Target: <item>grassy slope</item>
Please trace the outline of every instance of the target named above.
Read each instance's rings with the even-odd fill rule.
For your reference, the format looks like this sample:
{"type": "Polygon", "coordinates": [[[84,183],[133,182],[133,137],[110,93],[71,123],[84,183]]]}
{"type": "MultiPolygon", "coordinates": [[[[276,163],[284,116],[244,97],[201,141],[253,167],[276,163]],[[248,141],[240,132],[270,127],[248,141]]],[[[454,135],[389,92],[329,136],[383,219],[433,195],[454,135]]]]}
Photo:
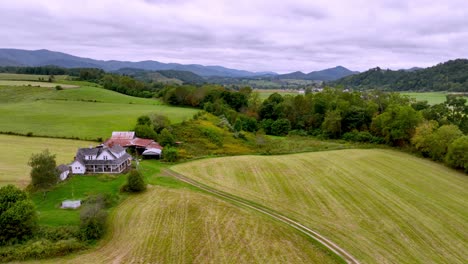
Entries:
{"type": "Polygon", "coordinates": [[[63,88],[77,88],[80,86],[65,84],[61,84],[53,82],[47,82],[31,81],[11,80],[0,80],[0,85],[3,86],[26,86],[43,87],[54,88],[58,85],[59,85],[63,88]]]}
{"type": "MultiPolygon", "coordinates": [[[[0,73],[0,80],[14,80],[33,81],[37,81],[40,79],[38,78],[43,78],[47,81],[50,75],[44,75],[28,74],[24,74],[4,73],[0,73]]],[[[64,80],[69,76],[67,75],[54,75],[55,81],[60,81],[64,80]]]]}
{"type": "Polygon", "coordinates": [[[57,91],[53,88],[33,87],[0,87],[0,132],[6,132],[10,131],[24,134],[31,132],[36,135],[63,137],[78,137],[82,139],[94,139],[98,137],[107,138],[112,131],[132,129],[138,116],[154,112],[168,115],[172,122],[179,122],[190,117],[197,111],[196,109],[182,108],[161,105],[158,100],[137,98],[94,87],[86,87],[57,91]]]}
{"type": "MultiPolygon", "coordinates": [[[[82,254],[60,258],[60,263],[220,263],[334,263],[332,259],[316,248],[304,238],[283,225],[209,196],[185,188],[179,189],[171,189],[160,187],[151,187],[146,193],[128,198],[111,214],[111,227],[108,234],[95,250],[82,254]]],[[[50,260],[52,264],[58,260],[50,260]]]]}
{"type": "Polygon", "coordinates": [[[60,209],[61,202],[68,199],[77,199],[81,200],[85,198],[89,195],[100,194],[109,194],[115,197],[119,191],[120,187],[124,184],[126,177],[122,175],[100,175],[94,176],[89,175],[85,176],[75,176],[66,181],[61,183],[56,186],[45,195],[41,192],[36,193],[31,196],[39,213],[39,224],[52,226],[69,225],[79,225],[79,210],[66,210],[60,209]]]}
{"type": "Polygon", "coordinates": [[[298,220],[333,240],[363,262],[374,263],[462,263],[468,259],[468,208],[468,177],[433,162],[390,150],[339,150],[324,152],[278,156],[242,156],[201,160],[175,166],[174,170],[214,187],[270,207],[298,220]]]}
{"type": "Polygon", "coordinates": [[[50,152],[57,155],[56,160],[58,164],[63,163],[68,163],[72,161],[78,147],[86,147],[95,143],[84,141],[68,140],[60,139],[40,138],[24,137],[5,135],[0,135],[0,145],[2,149],[0,153],[0,186],[1,186],[11,183],[19,186],[24,187],[29,183],[30,179],[29,173],[31,168],[27,165],[27,163],[32,153],[41,153],[45,149],[49,149],[50,152]]]}
{"type": "Polygon", "coordinates": [[[410,97],[410,98],[414,98],[419,101],[427,101],[431,105],[437,104],[445,102],[447,94],[449,93],[443,92],[424,92],[420,93],[414,92],[405,92],[400,94],[405,95],[406,95],[410,97]]]}

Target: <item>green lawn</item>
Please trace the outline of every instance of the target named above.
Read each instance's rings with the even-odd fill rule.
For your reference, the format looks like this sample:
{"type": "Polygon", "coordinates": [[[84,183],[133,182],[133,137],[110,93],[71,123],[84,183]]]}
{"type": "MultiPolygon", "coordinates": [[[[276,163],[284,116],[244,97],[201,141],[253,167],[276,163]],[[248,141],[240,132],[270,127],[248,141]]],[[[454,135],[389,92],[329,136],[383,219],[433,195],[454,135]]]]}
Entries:
{"type": "Polygon", "coordinates": [[[38,211],[39,219],[39,224],[52,226],[69,225],[79,225],[79,210],[63,209],[60,208],[62,201],[69,199],[81,200],[90,195],[99,194],[108,194],[118,198],[119,189],[124,183],[126,179],[125,175],[99,175],[95,176],[87,175],[86,176],[78,175],[72,177],[65,181],[60,183],[44,195],[43,191],[31,195],[38,211]]]}
{"type": "Polygon", "coordinates": [[[274,93],[278,93],[283,96],[288,95],[290,95],[295,96],[300,94],[296,91],[292,91],[276,89],[255,89],[254,92],[258,92],[261,100],[263,100],[267,99],[270,95],[274,93]]]}
{"type": "Polygon", "coordinates": [[[415,92],[403,92],[402,95],[406,95],[410,97],[410,98],[414,98],[419,101],[427,101],[431,105],[437,104],[445,102],[446,98],[446,96],[450,93],[444,92],[419,92],[421,93],[415,92]]]}
{"type": "Polygon", "coordinates": [[[210,186],[269,207],[295,219],[331,239],[364,263],[466,263],[468,256],[468,178],[465,174],[459,173],[436,163],[392,150],[362,149],[360,150],[343,150],[276,156],[242,156],[199,160],[175,166],[174,170],[210,186]]]}
{"type": "Polygon", "coordinates": [[[0,135],[0,145],[2,146],[2,150],[0,153],[0,186],[8,184],[14,184],[21,187],[25,187],[30,181],[29,173],[31,168],[27,164],[32,154],[41,152],[45,149],[49,149],[52,154],[56,154],[57,165],[64,163],[70,163],[75,155],[78,148],[96,144],[95,142],[59,139],[27,137],[4,135],[0,135]]]}
{"type": "Polygon", "coordinates": [[[59,85],[63,88],[77,88],[80,86],[75,85],[63,84],[52,82],[46,82],[32,81],[12,80],[0,80],[0,86],[26,86],[43,87],[54,88],[59,85]]]}
{"type": "Polygon", "coordinates": [[[266,217],[238,207],[210,196],[184,188],[175,189],[156,186],[151,186],[144,194],[129,196],[124,202],[112,211],[109,221],[109,228],[106,236],[98,245],[96,249],[81,253],[50,260],[41,260],[39,263],[198,263],[337,263],[335,259],[316,246],[307,239],[290,228],[266,217]]]}
{"type": "Polygon", "coordinates": [[[132,97],[95,87],[85,87],[58,91],[53,88],[33,87],[8,87],[0,87],[0,132],[13,132],[23,134],[31,132],[35,135],[58,137],[74,137],[82,139],[94,140],[100,137],[104,139],[110,136],[112,131],[125,130],[132,130],[135,124],[137,117],[144,114],[155,113],[166,115],[175,123],[180,122],[193,116],[199,110],[190,108],[184,108],[162,105],[159,100],[132,97]]]}
{"type": "MultiPolygon", "coordinates": [[[[28,74],[24,74],[4,73],[0,73],[0,80],[14,80],[33,81],[37,81],[40,79],[38,78],[43,78],[47,81],[50,75],[44,75],[28,74]]],[[[59,81],[64,80],[68,78],[68,75],[54,75],[55,81],[59,81]]]]}

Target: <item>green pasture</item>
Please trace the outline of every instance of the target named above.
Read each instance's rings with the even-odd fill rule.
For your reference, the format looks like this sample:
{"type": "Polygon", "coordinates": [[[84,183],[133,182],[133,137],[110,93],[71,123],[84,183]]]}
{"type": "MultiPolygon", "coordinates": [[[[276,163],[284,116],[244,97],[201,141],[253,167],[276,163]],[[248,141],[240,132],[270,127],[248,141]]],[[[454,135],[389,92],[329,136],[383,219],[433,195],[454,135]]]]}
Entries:
{"type": "Polygon", "coordinates": [[[393,150],[362,149],[358,150],[343,150],[276,156],[240,156],[199,160],[174,166],[174,170],[207,185],[244,198],[278,211],[317,231],[333,241],[364,263],[466,263],[468,255],[468,177],[464,174],[460,173],[436,163],[393,150]]]}
{"type": "Polygon", "coordinates": [[[11,80],[0,80],[0,86],[27,86],[42,87],[55,88],[56,86],[60,86],[63,88],[78,88],[79,86],[67,84],[63,84],[52,82],[47,82],[31,81],[11,80]]]}
{"type": "Polygon", "coordinates": [[[65,181],[60,183],[45,193],[41,192],[33,193],[32,198],[37,208],[39,219],[39,224],[52,226],[73,225],[79,225],[79,210],[63,209],[60,208],[62,201],[71,199],[72,200],[82,200],[91,195],[106,194],[116,198],[117,200],[120,187],[126,182],[126,175],[77,175],[72,177],[65,181]]]}
{"type": "Polygon", "coordinates": [[[57,165],[70,163],[75,155],[78,148],[81,147],[86,147],[97,144],[94,142],[60,139],[15,136],[7,135],[0,135],[0,145],[2,146],[2,150],[0,153],[0,186],[8,184],[14,184],[21,187],[25,187],[30,181],[30,168],[27,164],[32,154],[39,153],[48,148],[51,154],[56,154],[57,165]]]}
{"type": "Polygon", "coordinates": [[[287,90],[277,89],[255,89],[254,92],[257,92],[259,95],[261,100],[263,100],[267,99],[270,95],[274,93],[278,93],[283,96],[288,95],[290,95],[295,96],[300,94],[296,91],[287,90]]]}
{"type": "Polygon", "coordinates": [[[85,252],[50,260],[41,260],[39,263],[201,263],[336,263],[334,258],[315,246],[306,238],[284,225],[258,214],[242,209],[213,197],[184,188],[175,189],[156,186],[152,186],[143,194],[130,196],[111,212],[109,223],[109,227],[106,235],[96,248],[85,252]]]}
{"type": "Polygon", "coordinates": [[[450,93],[444,92],[419,92],[421,93],[415,92],[402,92],[404,93],[400,93],[400,94],[408,96],[417,100],[418,101],[426,101],[431,105],[433,105],[445,102],[446,98],[446,96],[450,93]]]}
{"type": "MultiPolygon", "coordinates": [[[[41,78],[45,79],[43,80],[48,80],[48,79],[50,75],[45,75],[27,74],[23,74],[5,73],[0,73],[0,80],[13,80],[32,81],[37,81],[41,78]]],[[[64,80],[68,78],[68,75],[54,75],[54,80],[56,81],[60,81],[64,80]]]]}
{"type": "Polygon", "coordinates": [[[68,137],[84,139],[108,138],[112,131],[133,129],[137,117],[144,114],[155,113],[166,115],[175,123],[180,122],[193,116],[199,110],[190,108],[184,108],[162,105],[159,100],[139,98],[124,95],[111,91],[95,87],[86,87],[64,90],[57,90],[53,88],[35,87],[8,87],[0,87],[0,132],[12,132],[22,134],[32,133],[36,135],[56,137],[68,137]]]}

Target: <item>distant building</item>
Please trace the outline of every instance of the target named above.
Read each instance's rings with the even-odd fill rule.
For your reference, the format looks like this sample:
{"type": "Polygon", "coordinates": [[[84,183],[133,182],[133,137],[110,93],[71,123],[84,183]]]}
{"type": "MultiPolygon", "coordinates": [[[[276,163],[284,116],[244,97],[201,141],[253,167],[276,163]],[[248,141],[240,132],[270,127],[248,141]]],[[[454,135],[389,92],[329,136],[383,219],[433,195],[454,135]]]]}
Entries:
{"type": "Polygon", "coordinates": [[[98,173],[120,173],[124,171],[131,166],[131,156],[126,152],[124,148],[117,144],[110,147],[104,145],[96,147],[84,148],[78,149],[75,159],[70,165],[73,174],[98,173]]]}

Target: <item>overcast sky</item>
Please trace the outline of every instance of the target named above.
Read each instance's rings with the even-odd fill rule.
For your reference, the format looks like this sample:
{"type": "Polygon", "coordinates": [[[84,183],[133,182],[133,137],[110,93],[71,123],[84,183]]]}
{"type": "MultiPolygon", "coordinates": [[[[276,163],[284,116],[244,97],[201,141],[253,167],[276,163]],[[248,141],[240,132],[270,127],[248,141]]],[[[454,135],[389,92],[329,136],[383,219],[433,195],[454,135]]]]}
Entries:
{"type": "Polygon", "coordinates": [[[274,71],[282,73],[300,70],[306,72],[342,65],[350,69],[362,71],[376,66],[393,69],[430,66],[451,59],[468,57],[468,0],[433,1],[429,0],[269,0],[194,0],[75,0],[13,0],[0,3],[0,48],[47,49],[95,59],[137,60],[155,60],[163,62],[193,63],[222,66],[253,71],[274,71]]]}

